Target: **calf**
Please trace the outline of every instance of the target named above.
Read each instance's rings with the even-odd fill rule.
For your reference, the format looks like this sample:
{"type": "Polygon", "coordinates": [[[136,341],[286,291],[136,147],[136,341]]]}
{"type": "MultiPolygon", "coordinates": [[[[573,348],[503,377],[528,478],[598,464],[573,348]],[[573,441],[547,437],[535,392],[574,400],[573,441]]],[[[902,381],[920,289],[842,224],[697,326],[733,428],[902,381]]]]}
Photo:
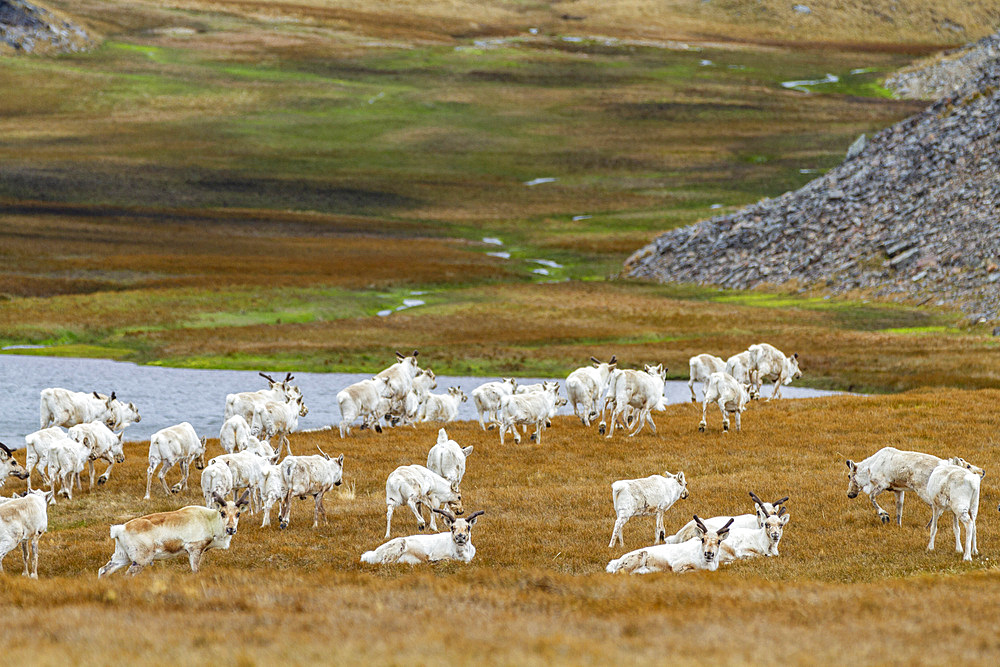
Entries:
{"type": "Polygon", "coordinates": [[[684,473],[680,471],[676,476],[666,471],[663,475],[652,475],[646,478],[616,481],[612,485],[612,497],[616,518],[609,547],[614,547],[616,540],[623,545],[622,529],[629,519],[636,516],[656,515],[656,531],[654,537],[654,545],[665,538],[663,515],[678,499],[686,499],[688,495],[684,473]]]}
{"type": "Polygon", "coordinates": [[[418,535],[395,538],[372,551],[364,552],[360,562],[374,564],[385,564],[402,563],[411,565],[442,560],[456,560],[468,563],[475,556],[476,550],[471,541],[471,529],[484,511],[477,511],[465,518],[457,518],[448,512],[439,508],[432,511],[442,515],[449,532],[430,535],[418,535]]]}
{"type": "MultiPolygon", "coordinates": [[[[888,523],[890,519],[889,515],[876,501],[877,496],[886,491],[892,491],[896,497],[896,510],[897,524],[901,526],[903,505],[906,491],[914,491],[927,505],[934,505],[927,491],[927,484],[931,474],[942,461],[939,457],[919,452],[899,450],[893,447],[885,447],[857,464],[851,460],[846,461],[849,473],[847,496],[853,499],[863,492],[868,496],[882,523],[888,523]]],[[[954,457],[948,461],[983,477],[983,471],[958,457],[954,457]]]]}
{"type": "Polygon", "coordinates": [[[746,390],[751,400],[755,400],[759,399],[759,392],[752,382],[748,368],[750,354],[748,350],[732,356],[726,361],[726,363],[724,371],[738,381],[746,390]]]}
{"type": "Polygon", "coordinates": [[[763,380],[773,381],[774,390],[768,400],[781,397],[780,392],[781,386],[789,384],[795,379],[800,378],[802,374],[799,368],[797,352],[788,358],[780,350],[769,344],[764,343],[750,346],[747,351],[749,355],[748,369],[753,384],[759,392],[763,380]]]}
{"type": "MultiPolygon", "coordinates": [[[[619,421],[623,418],[630,422],[634,419],[637,427],[628,436],[636,436],[648,421],[654,434],[656,434],[656,427],[651,415],[652,410],[665,410],[664,388],[667,368],[661,364],[653,365],[646,364],[643,372],[627,369],[614,373],[609,384],[605,408],[610,404],[614,405],[611,417],[611,428],[607,430],[606,438],[611,438],[619,421]]],[[[600,434],[606,432],[606,424],[602,412],[602,419],[599,429],[600,434]]]]}
{"type": "Polygon", "coordinates": [[[216,497],[227,498],[234,489],[234,483],[233,476],[226,462],[211,460],[203,470],[201,476],[201,487],[206,507],[213,507],[216,497]]]}
{"type": "Polygon", "coordinates": [[[245,447],[247,440],[251,435],[251,427],[245,418],[241,415],[234,415],[226,419],[220,431],[219,444],[226,453],[232,453],[236,451],[242,451],[245,447]]]}
{"type": "Polygon", "coordinates": [[[27,492],[23,497],[10,499],[0,504],[0,573],[3,573],[2,558],[19,544],[21,545],[23,562],[23,575],[38,579],[37,573],[40,536],[47,531],[47,495],[43,492],[36,490],[27,492]],[[29,545],[31,556],[29,562],[29,545]]]}
{"type": "Polygon", "coordinates": [[[111,526],[110,535],[115,541],[115,551],[110,560],[98,572],[98,579],[129,565],[128,574],[135,575],[154,561],[187,554],[192,572],[198,572],[203,554],[214,548],[228,549],[232,538],[236,534],[242,507],[249,501],[246,492],[238,501],[234,502],[215,496],[215,507],[189,506],[173,511],[153,514],[131,520],[125,523],[111,526]]]}
{"type": "MultiPolygon", "coordinates": [[[[425,524],[422,514],[422,506],[426,505],[429,510],[440,509],[442,505],[446,505],[456,514],[460,515],[464,512],[460,493],[452,489],[450,482],[424,466],[415,465],[397,467],[388,477],[386,483],[387,526],[385,537],[389,538],[391,531],[391,520],[395,508],[404,505],[408,506],[416,517],[419,530],[424,530],[425,524]]],[[[430,529],[436,530],[435,514],[430,511],[430,529]]]]}
{"type": "Polygon", "coordinates": [[[61,485],[61,493],[71,500],[74,483],[80,485],[79,477],[85,467],[90,455],[90,450],[81,443],[66,436],[52,443],[47,456],[46,473],[50,480],[51,490],[53,494],[52,500],[54,504],[57,487],[61,485]]]}
{"type": "Polygon", "coordinates": [[[286,490],[284,500],[280,509],[279,526],[283,530],[289,525],[292,496],[296,496],[302,501],[308,495],[313,495],[315,503],[313,528],[318,528],[320,516],[327,522],[323,501],[324,495],[342,483],[344,454],[334,460],[320,449],[321,455],[303,456],[288,456],[280,464],[282,479],[286,490]]]}
{"type": "Polygon", "coordinates": [[[694,386],[696,382],[704,383],[704,390],[707,391],[707,385],[710,375],[717,372],[723,372],[726,368],[726,363],[721,358],[708,354],[701,354],[689,358],[689,366],[690,378],[688,384],[691,395],[691,402],[697,402],[694,386]]]}
{"type": "Polygon", "coordinates": [[[276,450],[279,455],[283,447],[287,447],[289,456],[291,455],[290,442],[288,437],[297,427],[299,418],[308,415],[308,408],[303,404],[301,396],[296,399],[288,401],[266,401],[256,406],[251,423],[251,430],[257,429],[267,440],[277,435],[278,439],[276,450]]]}
{"type": "Polygon", "coordinates": [[[515,378],[505,378],[497,382],[487,382],[473,390],[472,396],[478,415],[478,420],[483,430],[487,430],[486,421],[490,422],[490,429],[495,424],[499,424],[499,412],[502,397],[514,394],[517,389],[517,382],[515,378]]]}
{"type": "Polygon", "coordinates": [[[459,404],[468,400],[467,395],[458,387],[449,387],[447,394],[428,394],[419,412],[418,421],[435,421],[450,422],[455,420],[458,416],[459,404]]]}
{"type": "Polygon", "coordinates": [[[251,451],[243,451],[236,453],[219,455],[210,460],[209,464],[222,463],[228,467],[232,476],[233,490],[238,493],[245,488],[250,494],[250,512],[255,513],[258,505],[255,493],[262,467],[267,461],[251,451]]]}
{"type": "Polygon", "coordinates": [[[438,435],[437,442],[428,453],[427,462],[427,468],[448,480],[453,490],[458,493],[460,484],[465,473],[467,457],[473,452],[473,446],[461,447],[453,440],[449,438],[444,428],[440,428],[438,435]]]}
{"type": "Polygon", "coordinates": [[[103,486],[108,480],[115,463],[122,463],[125,459],[123,447],[123,430],[116,434],[102,422],[91,422],[73,426],[68,431],[69,436],[86,447],[89,451],[87,463],[89,470],[90,489],[93,489],[95,473],[95,460],[105,460],[109,465],[98,479],[98,484],[103,486]]]}
{"type": "Polygon", "coordinates": [[[199,439],[193,427],[188,421],[163,429],[153,434],[150,441],[147,474],[147,484],[144,499],[149,500],[152,478],[158,467],[162,466],[159,471],[158,476],[166,494],[175,494],[187,489],[190,463],[195,461],[197,469],[203,469],[205,465],[204,457],[207,439],[203,437],[199,439]],[[180,464],[182,479],[171,488],[167,486],[165,479],[166,473],[176,464],[180,464]]]}
{"type": "Polygon", "coordinates": [[[575,414],[585,426],[590,426],[591,419],[596,418],[598,414],[598,402],[605,391],[610,377],[617,367],[617,360],[614,354],[608,362],[600,362],[596,357],[590,357],[593,366],[587,366],[576,369],[567,377],[566,384],[567,400],[572,406],[575,414]],[[582,414],[579,406],[582,405],[582,414]]]}
{"type": "Polygon", "coordinates": [[[7,477],[12,476],[22,479],[28,479],[29,475],[28,471],[15,460],[13,451],[4,444],[0,442],[0,488],[5,484],[7,477]]]}
{"type": "Polygon", "coordinates": [[[280,502],[285,498],[287,492],[280,466],[268,464],[262,466],[260,476],[258,477],[257,494],[260,499],[264,514],[261,527],[270,527],[270,513],[275,503],[280,502]]]}
{"type": "Polygon", "coordinates": [[[712,571],[718,570],[719,556],[722,545],[728,536],[732,520],[717,531],[709,528],[695,515],[694,520],[697,526],[698,537],[679,544],[662,544],[633,551],[609,562],[605,571],[612,573],[641,574],[666,571],[683,572],[702,569],[712,571]]]}
{"type": "Polygon", "coordinates": [[[28,490],[32,489],[30,473],[37,468],[44,485],[49,485],[49,480],[46,474],[48,452],[53,442],[57,442],[68,437],[58,425],[41,429],[25,436],[26,450],[26,460],[25,469],[28,474],[26,478],[28,490]]]}
{"type": "Polygon", "coordinates": [[[963,560],[971,561],[973,555],[978,555],[976,523],[980,497],[981,477],[967,468],[944,460],[935,467],[928,479],[926,493],[932,508],[932,515],[928,550],[933,550],[937,529],[937,522],[942,513],[947,510],[953,512],[953,529],[955,537],[956,551],[963,552],[961,539],[960,524],[965,527],[966,533],[963,560]]]}
{"type": "Polygon", "coordinates": [[[499,416],[500,420],[500,441],[503,445],[506,431],[510,431],[514,436],[516,443],[520,443],[521,438],[516,428],[517,425],[535,425],[535,433],[531,436],[533,441],[541,442],[541,433],[544,429],[547,422],[555,415],[557,408],[560,404],[565,404],[565,400],[558,397],[559,386],[557,382],[544,382],[542,391],[533,391],[522,394],[514,394],[501,397],[499,416]]]}
{"type": "Polygon", "coordinates": [[[367,424],[371,425],[380,434],[382,430],[379,422],[383,415],[379,409],[381,399],[388,399],[392,397],[392,390],[386,378],[374,377],[370,380],[365,380],[352,384],[337,394],[337,399],[342,417],[339,426],[340,434],[342,438],[350,434],[350,424],[360,417],[367,424]]]}
{"type": "Polygon", "coordinates": [[[703,404],[703,414],[698,431],[705,432],[707,425],[706,413],[709,403],[717,403],[722,415],[723,432],[729,432],[729,414],[733,414],[737,431],[741,431],[741,414],[745,409],[750,399],[747,390],[734,378],[726,373],[712,373],[706,386],[703,404]]]}

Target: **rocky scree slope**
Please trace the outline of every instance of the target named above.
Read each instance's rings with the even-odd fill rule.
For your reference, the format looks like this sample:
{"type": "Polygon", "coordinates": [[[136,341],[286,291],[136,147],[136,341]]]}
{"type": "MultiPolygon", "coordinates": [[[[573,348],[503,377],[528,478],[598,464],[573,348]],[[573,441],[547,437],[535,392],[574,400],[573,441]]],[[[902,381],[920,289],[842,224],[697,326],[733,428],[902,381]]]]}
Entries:
{"type": "Polygon", "coordinates": [[[1000,58],[1000,32],[950,52],[929,62],[923,61],[899,71],[886,79],[885,86],[900,97],[914,99],[936,99],[949,95],[962,95],[968,92],[968,88],[977,81],[983,71],[1000,58]]]}
{"type": "Polygon", "coordinates": [[[8,55],[16,53],[41,53],[74,52],[91,47],[94,43],[90,35],[81,27],[43,7],[20,0],[0,0],[0,55],[8,55]]]}
{"type": "Polygon", "coordinates": [[[957,307],[976,321],[1000,319],[1000,59],[987,59],[960,93],[937,100],[924,111],[855,144],[845,162],[799,190],[765,200],[737,212],[666,232],[627,259],[623,275],[659,281],[689,282],[741,289],[790,283],[798,287],[821,286],[836,294],[854,290],[892,299],[957,307]]]}

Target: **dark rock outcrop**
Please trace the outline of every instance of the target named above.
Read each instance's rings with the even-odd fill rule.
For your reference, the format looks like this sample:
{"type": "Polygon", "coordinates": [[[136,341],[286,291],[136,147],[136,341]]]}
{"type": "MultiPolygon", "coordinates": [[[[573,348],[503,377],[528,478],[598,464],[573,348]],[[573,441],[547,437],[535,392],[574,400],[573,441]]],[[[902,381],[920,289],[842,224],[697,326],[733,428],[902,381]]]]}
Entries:
{"type": "Polygon", "coordinates": [[[691,282],[746,289],[771,283],[823,287],[835,293],[861,289],[873,295],[912,302],[954,306],[976,319],[1000,318],[1000,59],[984,59],[972,79],[962,86],[960,93],[939,99],[924,111],[870,137],[856,155],[799,190],[765,200],[737,212],[667,232],[631,256],[625,264],[625,275],[663,281],[691,282]]]}
{"type": "Polygon", "coordinates": [[[45,8],[22,0],[0,0],[0,55],[16,53],[43,53],[74,52],[94,46],[91,36],[81,27],[45,8]]]}

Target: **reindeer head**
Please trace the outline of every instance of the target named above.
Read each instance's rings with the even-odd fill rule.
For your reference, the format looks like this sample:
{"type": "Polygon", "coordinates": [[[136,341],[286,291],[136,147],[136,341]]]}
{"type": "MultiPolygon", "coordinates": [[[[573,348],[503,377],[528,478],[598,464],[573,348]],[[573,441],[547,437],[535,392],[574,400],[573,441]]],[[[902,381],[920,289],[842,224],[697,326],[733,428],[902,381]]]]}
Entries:
{"type": "Polygon", "coordinates": [[[501,379],[501,384],[505,384],[509,386],[511,394],[516,393],[517,386],[517,382],[516,378],[510,377],[501,379]]]}
{"type": "Polygon", "coordinates": [[[123,440],[124,430],[123,430],[116,434],[117,438],[115,443],[112,445],[111,452],[116,463],[122,463],[125,461],[125,457],[123,447],[123,440]]]}
{"type": "Polygon", "coordinates": [[[462,402],[467,402],[468,397],[460,387],[449,387],[448,394],[458,399],[462,402]]]}
{"type": "Polygon", "coordinates": [[[418,368],[418,364],[417,357],[419,354],[418,350],[414,350],[412,354],[409,356],[404,355],[398,351],[395,352],[399,364],[407,364],[411,366],[415,369],[418,368]]]}
{"type": "Polygon", "coordinates": [[[644,368],[645,372],[652,376],[657,377],[665,382],[667,371],[668,370],[662,363],[654,365],[644,364],[644,368]]]}
{"type": "Polygon", "coordinates": [[[680,492],[679,499],[685,499],[688,497],[688,491],[686,485],[686,480],[683,471],[679,471],[676,476],[666,471],[665,471],[663,475],[669,479],[674,479],[680,487],[680,492]]]}
{"type": "Polygon", "coordinates": [[[437,389],[436,374],[430,369],[422,369],[418,375],[422,375],[428,378],[430,382],[429,389],[437,389]]]}
{"type": "Polygon", "coordinates": [[[433,511],[441,515],[444,520],[446,525],[451,532],[453,542],[459,547],[463,547],[469,543],[471,539],[471,529],[475,524],[479,516],[484,514],[486,511],[477,511],[465,518],[457,518],[449,512],[441,509],[433,509],[433,511]]]}
{"type": "Polygon", "coordinates": [[[241,511],[240,507],[246,506],[249,502],[249,488],[235,503],[227,500],[218,494],[217,492],[213,493],[213,501],[218,510],[225,528],[225,534],[231,536],[236,534],[241,511]]]}
{"type": "Polygon", "coordinates": [[[983,469],[969,463],[960,457],[953,457],[947,460],[948,463],[964,468],[983,478],[985,477],[985,472],[983,469]]]}
{"type": "Polygon", "coordinates": [[[372,379],[376,384],[376,390],[380,398],[390,399],[394,397],[395,393],[391,385],[390,377],[385,376],[373,376],[372,379]]]}
{"type": "Polygon", "coordinates": [[[0,477],[13,476],[23,480],[28,478],[29,474],[24,467],[17,462],[13,455],[13,451],[4,444],[0,442],[0,470],[6,469],[6,474],[0,473],[0,477]]]}
{"type": "Polygon", "coordinates": [[[298,414],[300,417],[304,417],[308,414],[309,410],[304,404],[303,399],[300,395],[295,401],[298,407],[298,414]]]}
{"type": "Polygon", "coordinates": [[[856,497],[870,485],[869,475],[867,471],[860,472],[856,463],[851,460],[847,460],[846,463],[849,471],[848,476],[848,487],[847,496],[852,499],[856,497]]]}
{"type": "Polygon", "coordinates": [[[702,555],[705,562],[710,563],[717,562],[717,557],[722,543],[728,536],[730,527],[734,520],[733,517],[721,528],[717,531],[709,530],[698,516],[694,515],[699,538],[702,544],[702,555]]]}
{"type": "Polygon", "coordinates": [[[780,515],[779,509],[785,509],[779,507],[789,500],[787,496],[777,500],[770,504],[764,502],[750,490],[749,494],[756,506],[755,512],[757,518],[758,526],[762,527],[765,521],[768,517],[780,515]]]}
{"type": "Polygon", "coordinates": [[[776,549],[782,537],[783,529],[790,519],[790,515],[786,513],[786,508],[782,507],[777,514],[767,517],[762,526],[770,541],[772,550],[776,549]]]}
{"type": "Polygon", "coordinates": [[[337,459],[333,459],[317,446],[317,448],[325,459],[333,464],[333,471],[334,485],[339,487],[342,483],[344,454],[342,452],[337,459]]]}
{"type": "Polygon", "coordinates": [[[790,384],[791,381],[801,378],[802,374],[798,362],[798,354],[794,353],[793,355],[785,359],[786,373],[785,371],[786,377],[784,384],[790,384]]]}

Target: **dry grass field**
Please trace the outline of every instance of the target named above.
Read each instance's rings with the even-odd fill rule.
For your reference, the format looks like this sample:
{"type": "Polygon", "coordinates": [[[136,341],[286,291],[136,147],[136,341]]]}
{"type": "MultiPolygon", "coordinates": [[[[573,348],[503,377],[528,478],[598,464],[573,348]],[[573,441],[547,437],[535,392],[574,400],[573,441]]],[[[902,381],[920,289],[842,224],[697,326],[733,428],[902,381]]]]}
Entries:
{"type": "MultiPolygon", "coordinates": [[[[988,664],[1000,655],[996,606],[1000,597],[998,494],[991,480],[1000,466],[994,411],[980,409],[1000,400],[998,391],[938,390],[877,397],[849,397],[756,403],[744,414],[744,432],[722,435],[718,414],[709,414],[709,433],[697,433],[700,405],[672,406],[656,417],[660,433],[607,441],[570,418],[558,418],[541,443],[500,446],[496,436],[468,423],[450,424],[448,433],[463,445],[475,445],[462,488],[467,510],[486,509],[473,534],[478,556],[471,564],[377,567],[358,564],[360,553],[381,543],[384,530],[384,479],[395,466],[423,462],[438,428],[433,424],[341,439],[332,431],[293,436],[294,451],[344,452],[347,495],[328,495],[329,524],[312,530],[310,501],[296,501],[289,529],[260,529],[259,518],[244,514],[230,550],[209,552],[198,575],[188,573],[186,559],[158,562],[133,579],[120,574],[98,582],[95,571],[111,556],[110,523],[199,501],[197,479],[184,496],[142,501],[146,445],[133,443],[108,485],[51,508],[49,533],[43,538],[39,581],[18,578],[19,554],[10,553],[1,582],[8,631],[19,639],[4,650],[9,659],[87,664],[140,660],[161,664],[215,661],[244,664],[337,662],[578,664],[652,662],[743,664],[933,664],[960,661],[988,664]],[[665,469],[687,473],[690,495],[667,512],[667,528],[677,529],[692,516],[750,511],[749,489],[767,498],[788,494],[791,517],[778,558],[739,562],[718,572],[682,575],[612,576],[602,570],[623,549],[606,547],[613,523],[609,485],[616,479],[643,476],[665,469]],[[844,458],[860,459],[885,445],[963,457],[987,469],[978,524],[981,555],[969,564],[953,551],[950,527],[939,532],[936,552],[926,552],[928,507],[909,496],[902,527],[880,525],[867,499],[847,499],[844,458]]],[[[651,543],[653,519],[633,519],[625,528],[626,551],[651,543]]],[[[394,517],[393,536],[416,533],[413,517],[401,511],[394,517]]],[[[12,479],[4,492],[24,486],[12,479]]]]}

